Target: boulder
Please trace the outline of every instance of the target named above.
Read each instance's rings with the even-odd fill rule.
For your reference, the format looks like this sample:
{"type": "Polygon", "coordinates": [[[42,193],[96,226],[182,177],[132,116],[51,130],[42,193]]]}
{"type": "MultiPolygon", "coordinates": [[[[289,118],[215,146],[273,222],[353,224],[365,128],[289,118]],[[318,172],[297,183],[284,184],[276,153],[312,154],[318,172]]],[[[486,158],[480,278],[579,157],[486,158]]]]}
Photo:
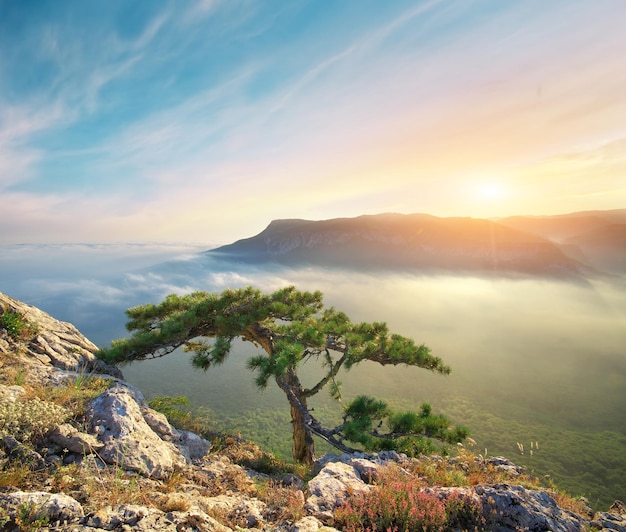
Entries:
{"type": "Polygon", "coordinates": [[[108,464],[117,465],[125,469],[138,472],[143,475],[158,479],[166,479],[176,469],[185,466],[185,459],[173,443],[163,440],[147,423],[137,400],[142,400],[137,391],[121,383],[117,383],[91,402],[86,417],[87,423],[103,445],[99,453],[100,458],[108,464]]]}
{"type": "Polygon", "coordinates": [[[497,532],[511,532],[521,530],[526,530],[536,532],[577,532],[585,529],[586,522],[568,510],[561,509],[550,495],[544,491],[529,490],[517,485],[498,484],[491,486],[477,486],[474,491],[481,498],[484,515],[490,530],[497,532]]]}
{"type": "Polygon", "coordinates": [[[22,397],[26,393],[25,389],[21,386],[17,385],[11,385],[9,386],[0,384],[0,400],[11,402],[15,402],[18,398],[22,397]]]}
{"type": "Polygon", "coordinates": [[[52,442],[69,451],[74,453],[89,454],[100,451],[104,445],[95,436],[79,431],[70,424],[66,423],[56,427],[49,435],[48,439],[52,442]]]}
{"type": "Polygon", "coordinates": [[[40,471],[45,469],[46,464],[44,458],[37,452],[13,437],[12,435],[8,434],[3,437],[2,442],[3,449],[10,460],[19,462],[26,466],[33,471],[40,471]]]}
{"type": "Polygon", "coordinates": [[[350,496],[368,492],[372,488],[363,481],[355,467],[341,462],[328,462],[314,478],[309,481],[308,488],[309,496],[305,505],[306,512],[325,523],[332,522],[334,510],[339,506],[350,496]]]}

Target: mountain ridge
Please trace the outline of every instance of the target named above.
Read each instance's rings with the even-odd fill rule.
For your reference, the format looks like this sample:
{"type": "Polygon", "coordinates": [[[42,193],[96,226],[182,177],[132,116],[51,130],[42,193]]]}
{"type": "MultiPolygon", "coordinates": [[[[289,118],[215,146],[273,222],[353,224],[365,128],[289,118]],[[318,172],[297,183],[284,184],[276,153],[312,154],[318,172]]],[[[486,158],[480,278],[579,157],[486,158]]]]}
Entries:
{"type": "Polygon", "coordinates": [[[462,272],[481,272],[578,276],[590,273],[621,273],[624,269],[622,239],[626,232],[626,208],[610,211],[585,211],[563,215],[533,217],[521,216],[493,219],[466,217],[439,217],[423,213],[404,214],[388,213],[322,220],[288,219],[274,220],[259,234],[207,251],[224,257],[242,261],[271,262],[286,265],[310,264],[314,265],[364,268],[401,269],[419,271],[444,270],[462,272]],[[595,240],[587,241],[581,236],[591,232],[602,234],[603,247],[599,256],[595,240]]]}

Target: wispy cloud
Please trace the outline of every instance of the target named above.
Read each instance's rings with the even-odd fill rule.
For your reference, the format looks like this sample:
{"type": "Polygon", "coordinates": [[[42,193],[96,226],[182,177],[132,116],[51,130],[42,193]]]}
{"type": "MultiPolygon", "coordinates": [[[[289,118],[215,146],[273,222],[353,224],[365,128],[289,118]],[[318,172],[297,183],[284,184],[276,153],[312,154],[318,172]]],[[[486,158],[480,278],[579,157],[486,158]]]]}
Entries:
{"type": "MultiPolygon", "coordinates": [[[[593,174],[598,191],[620,191],[614,168],[623,167],[615,151],[569,164],[559,158],[626,137],[620,117],[624,115],[623,36],[618,22],[626,8],[614,3],[526,2],[521,4],[432,2],[387,6],[370,12],[365,4],[355,13],[350,6],[314,7],[306,3],[272,6],[236,2],[198,1],[181,10],[168,4],[146,6],[134,25],[122,31],[113,8],[102,9],[102,24],[66,26],[55,16],[42,22],[34,44],[19,42],[12,57],[23,58],[30,52],[47,67],[45,79],[20,100],[0,89],[0,207],[17,218],[10,224],[49,235],[71,233],[78,239],[90,234],[98,239],[129,234],[148,236],[156,230],[163,238],[187,233],[198,239],[220,225],[241,236],[276,217],[324,217],[387,210],[475,213],[461,192],[481,174],[526,184],[527,197],[516,205],[524,213],[537,208],[530,198],[549,191],[544,207],[562,210],[574,205],[555,192],[565,169],[593,174]],[[323,17],[302,20],[306,11],[332,10],[323,17]],[[552,186],[532,177],[551,174],[552,186]],[[551,164],[562,171],[546,173],[551,164]]],[[[3,75],[18,67],[5,61],[0,64],[3,75]]]]}

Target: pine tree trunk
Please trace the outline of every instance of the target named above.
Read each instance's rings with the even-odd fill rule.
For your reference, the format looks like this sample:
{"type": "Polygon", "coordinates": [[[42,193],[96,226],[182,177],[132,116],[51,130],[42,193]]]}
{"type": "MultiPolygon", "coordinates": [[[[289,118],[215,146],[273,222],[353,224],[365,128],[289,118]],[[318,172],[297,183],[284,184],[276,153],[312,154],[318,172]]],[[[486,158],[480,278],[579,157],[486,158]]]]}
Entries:
{"type": "MultiPolygon", "coordinates": [[[[293,405],[291,407],[291,413],[293,428],[293,444],[292,449],[293,457],[296,462],[311,465],[314,460],[314,441],[310,432],[305,428],[303,415],[300,409],[293,405]]],[[[302,401],[304,407],[306,407],[306,401],[302,401]]]]}
{"type": "Polygon", "coordinates": [[[312,464],[315,458],[314,440],[310,432],[306,427],[306,423],[310,421],[310,415],[308,411],[307,401],[302,392],[302,387],[298,377],[294,370],[292,369],[286,371],[284,375],[276,376],[276,381],[279,387],[285,392],[291,408],[291,415],[293,434],[292,452],[294,460],[299,463],[312,464]]]}

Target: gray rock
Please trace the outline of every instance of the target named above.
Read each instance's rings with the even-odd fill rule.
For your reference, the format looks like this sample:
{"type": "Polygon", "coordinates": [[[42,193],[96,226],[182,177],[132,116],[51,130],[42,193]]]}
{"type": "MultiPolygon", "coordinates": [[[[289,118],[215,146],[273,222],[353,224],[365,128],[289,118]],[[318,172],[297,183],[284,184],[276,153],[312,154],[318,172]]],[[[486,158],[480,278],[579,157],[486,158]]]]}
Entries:
{"type": "Polygon", "coordinates": [[[505,457],[497,456],[499,457],[489,457],[484,461],[488,464],[510,475],[517,476],[526,472],[526,468],[516,465],[505,457]]]}
{"type": "Polygon", "coordinates": [[[536,490],[527,490],[521,486],[513,485],[499,484],[492,486],[476,486],[475,491],[482,500],[484,514],[490,530],[497,532],[505,532],[523,530],[535,532],[577,532],[585,529],[586,522],[574,514],[559,507],[554,499],[545,492],[536,490]]]}
{"type": "Polygon", "coordinates": [[[185,458],[189,462],[201,460],[207,455],[211,448],[211,443],[207,440],[191,432],[190,431],[178,431],[179,436],[179,440],[175,443],[181,453],[185,458]]]}
{"type": "Polygon", "coordinates": [[[162,440],[170,442],[178,442],[181,438],[179,432],[170,425],[165,415],[145,406],[140,409],[144,419],[148,425],[162,440]]]}
{"type": "Polygon", "coordinates": [[[30,469],[34,471],[37,471],[45,469],[45,460],[39,453],[20,442],[10,435],[5,435],[2,441],[3,448],[9,459],[17,461],[25,465],[30,469]]]}
{"type": "Polygon", "coordinates": [[[48,436],[49,440],[67,450],[74,453],[89,454],[100,451],[103,448],[104,444],[98,440],[95,436],[85,433],[79,431],[69,424],[65,423],[56,427],[48,436]]]}
{"type": "MultiPolygon", "coordinates": [[[[41,310],[10,297],[0,292],[0,313],[8,310],[18,313],[28,322],[35,325],[32,337],[21,341],[19,351],[22,355],[22,359],[29,367],[29,378],[44,379],[56,369],[67,370],[84,374],[97,373],[107,374],[119,378],[124,378],[118,368],[105,364],[94,355],[98,350],[97,346],[80,333],[73,324],[57,320],[41,310]]],[[[14,353],[16,342],[5,336],[0,340],[0,353],[14,353]]]]}
{"type": "Polygon", "coordinates": [[[26,393],[25,389],[21,386],[17,385],[13,385],[9,386],[0,384],[0,400],[10,402],[14,402],[21,397],[26,393]]]}
{"type": "Polygon", "coordinates": [[[0,495],[0,506],[13,522],[18,518],[24,519],[23,513],[28,511],[26,519],[34,523],[39,520],[50,523],[74,521],[84,516],[83,507],[73,498],[63,494],[57,494],[42,492],[28,492],[16,491],[16,492],[0,495]]]}
{"type": "Polygon", "coordinates": [[[304,481],[297,476],[291,473],[285,473],[280,480],[281,485],[285,487],[292,487],[299,490],[303,489],[304,485],[304,481]]]}
{"type": "Polygon", "coordinates": [[[324,523],[332,522],[334,510],[350,496],[368,492],[372,488],[364,482],[358,472],[353,466],[338,462],[329,462],[323,468],[308,484],[309,497],[306,502],[305,507],[307,513],[315,517],[324,523]]]}
{"type": "Polygon", "coordinates": [[[590,525],[597,529],[618,532],[626,532],[626,504],[618,500],[613,503],[608,512],[603,512],[596,514],[590,525]]]}
{"type": "Polygon", "coordinates": [[[145,420],[133,389],[118,383],[92,401],[86,415],[86,422],[104,445],[98,455],[108,464],[120,466],[128,470],[136,471],[143,475],[159,479],[168,478],[175,469],[184,467],[186,461],[174,444],[164,441],[153,431],[145,420]]]}

